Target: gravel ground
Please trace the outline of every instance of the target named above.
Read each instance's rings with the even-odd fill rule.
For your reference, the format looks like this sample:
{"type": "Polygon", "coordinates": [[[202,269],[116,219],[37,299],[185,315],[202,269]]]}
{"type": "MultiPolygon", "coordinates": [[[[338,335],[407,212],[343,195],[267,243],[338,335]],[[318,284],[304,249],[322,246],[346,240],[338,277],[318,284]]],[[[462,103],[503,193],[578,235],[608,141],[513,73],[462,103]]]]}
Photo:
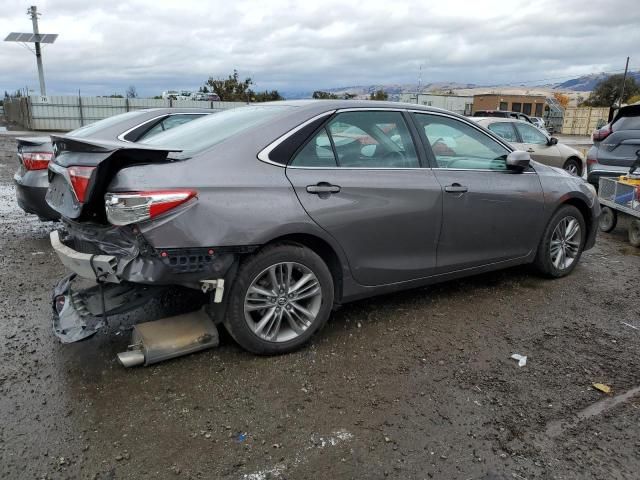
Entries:
{"type": "Polygon", "coordinates": [[[0,409],[0,478],[77,478],[110,479],[180,478],[265,480],[270,479],[360,478],[512,479],[637,478],[640,467],[640,397],[631,396],[615,405],[607,403],[640,384],[640,331],[621,322],[640,327],[638,295],[639,250],[627,245],[624,224],[611,234],[602,234],[570,277],[554,281],[542,280],[527,268],[518,268],[369,300],[343,307],[308,347],[291,355],[263,359],[243,352],[224,334],[219,348],[145,368],[126,370],[115,361],[115,354],[127,347],[128,333],[119,329],[117,318],[109,331],[77,344],[61,345],[51,332],[49,295],[53,285],[65,272],[49,246],[47,234],[55,225],[42,223],[17,208],[11,178],[14,170],[13,137],[0,136],[0,409]],[[595,381],[613,386],[613,398],[590,387],[595,381]],[[529,357],[524,368],[508,357],[515,352],[529,357]]]}

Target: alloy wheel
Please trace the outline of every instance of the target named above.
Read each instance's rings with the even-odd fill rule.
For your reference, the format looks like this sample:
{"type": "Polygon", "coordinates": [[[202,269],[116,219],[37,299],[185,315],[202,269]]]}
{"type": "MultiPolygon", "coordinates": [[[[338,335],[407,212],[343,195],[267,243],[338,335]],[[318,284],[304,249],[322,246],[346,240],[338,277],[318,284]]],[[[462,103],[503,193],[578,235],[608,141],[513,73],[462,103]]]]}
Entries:
{"type": "Polygon", "coordinates": [[[577,176],[578,176],[578,167],[575,162],[570,162],[564,167],[565,171],[566,171],[572,175],[577,176]]]}
{"type": "Polygon", "coordinates": [[[270,266],[257,275],[251,283],[245,296],[244,305],[244,314],[246,322],[254,334],[263,340],[271,342],[285,342],[293,339],[303,334],[314,322],[319,312],[322,302],[322,290],[318,278],[307,266],[294,262],[282,262],[270,266]]]}
{"type": "Polygon", "coordinates": [[[571,216],[568,216],[561,219],[555,228],[552,235],[550,245],[550,255],[552,263],[557,270],[564,270],[568,268],[572,265],[579,253],[582,239],[580,224],[577,219],[571,216]]]}

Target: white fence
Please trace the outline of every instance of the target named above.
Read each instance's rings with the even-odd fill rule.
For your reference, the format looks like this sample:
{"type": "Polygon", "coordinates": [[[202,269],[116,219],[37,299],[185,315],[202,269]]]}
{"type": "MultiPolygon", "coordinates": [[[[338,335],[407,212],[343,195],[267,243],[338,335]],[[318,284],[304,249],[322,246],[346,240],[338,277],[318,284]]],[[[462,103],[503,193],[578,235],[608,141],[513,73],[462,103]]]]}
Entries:
{"type": "Polygon", "coordinates": [[[562,134],[577,135],[590,135],[593,131],[608,123],[609,107],[576,107],[565,109],[562,130],[562,134]]]}
{"type": "Polygon", "coordinates": [[[5,101],[5,115],[8,121],[29,130],[53,130],[68,131],[93,122],[118,114],[130,111],[149,108],[201,108],[215,110],[224,110],[245,105],[245,102],[236,102],[146,99],[137,99],[98,97],[64,96],[31,96],[19,98],[13,98],[5,101]]]}

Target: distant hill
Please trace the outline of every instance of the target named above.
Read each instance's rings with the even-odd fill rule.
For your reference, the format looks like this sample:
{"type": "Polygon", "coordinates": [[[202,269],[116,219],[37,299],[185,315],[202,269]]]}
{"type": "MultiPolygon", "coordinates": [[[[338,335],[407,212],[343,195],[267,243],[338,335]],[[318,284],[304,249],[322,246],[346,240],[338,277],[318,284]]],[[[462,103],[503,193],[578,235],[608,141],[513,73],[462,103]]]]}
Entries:
{"type": "MultiPolygon", "coordinates": [[[[559,90],[579,92],[591,92],[599,82],[609,77],[610,73],[601,72],[582,76],[565,81],[561,83],[532,86],[522,85],[518,87],[511,85],[480,86],[475,84],[454,82],[442,82],[426,83],[421,85],[420,92],[435,92],[444,93],[450,91],[472,95],[484,90],[491,91],[519,89],[531,91],[541,88],[550,93],[550,90],[559,90]]],[[[346,93],[354,94],[359,98],[367,98],[372,92],[381,89],[388,93],[391,100],[398,100],[401,93],[415,92],[417,88],[416,83],[410,84],[389,84],[361,85],[333,88],[316,89],[341,95],[346,93]]],[[[312,97],[313,91],[282,91],[283,96],[288,99],[303,99],[312,97]]],[[[640,72],[629,72],[629,76],[634,78],[640,84],[640,72]]]]}
{"type": "MultiPolygon", "coordinates": [[[[597,84],[609,77],[611,74],[602,72],[600,73],[590,74],[579,77],[554,85],[554,89],[561,89],[577,91],[593,91],[597,84]]],[[[640,82],[640,72],[629,72],[628,76],[635,78],[636,82],[640,82]]]]}

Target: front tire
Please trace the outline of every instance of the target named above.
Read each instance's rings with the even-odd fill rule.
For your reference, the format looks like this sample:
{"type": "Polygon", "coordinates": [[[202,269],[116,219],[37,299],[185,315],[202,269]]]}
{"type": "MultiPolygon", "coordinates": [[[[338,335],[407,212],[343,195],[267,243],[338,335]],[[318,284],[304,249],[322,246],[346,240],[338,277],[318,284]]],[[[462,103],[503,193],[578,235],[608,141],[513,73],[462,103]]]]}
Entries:
{"type": "Polygon", "coordinates": [[[563,167],[564,170],[575,176],[582,177],[582,162],[574,158],[569,158],[565,163],[563,167]]]}
{"type": "Polygon", "coordinates": [[[579,260],[583,250],[586,237],[586,225],[582,214],[577,208],[571,205],[564,205],[558,209],[549,222],[545,230],[539,246],[534,264],[541,273],[550,278],[558,278],[568,275],[575,267],[579,260]]]}
{"type": "Polygon", "coordinates": [[[224,322],[226,328],[240,346],[253,353],[267,355],[287,353],[298,349],[323,327],[330,315],[334,297],[334,287],[332,275],[324,261],[312,250],[297,244],[277,244],[265,248],[242,263],[231,291],[227,313],[224,322]]]}

